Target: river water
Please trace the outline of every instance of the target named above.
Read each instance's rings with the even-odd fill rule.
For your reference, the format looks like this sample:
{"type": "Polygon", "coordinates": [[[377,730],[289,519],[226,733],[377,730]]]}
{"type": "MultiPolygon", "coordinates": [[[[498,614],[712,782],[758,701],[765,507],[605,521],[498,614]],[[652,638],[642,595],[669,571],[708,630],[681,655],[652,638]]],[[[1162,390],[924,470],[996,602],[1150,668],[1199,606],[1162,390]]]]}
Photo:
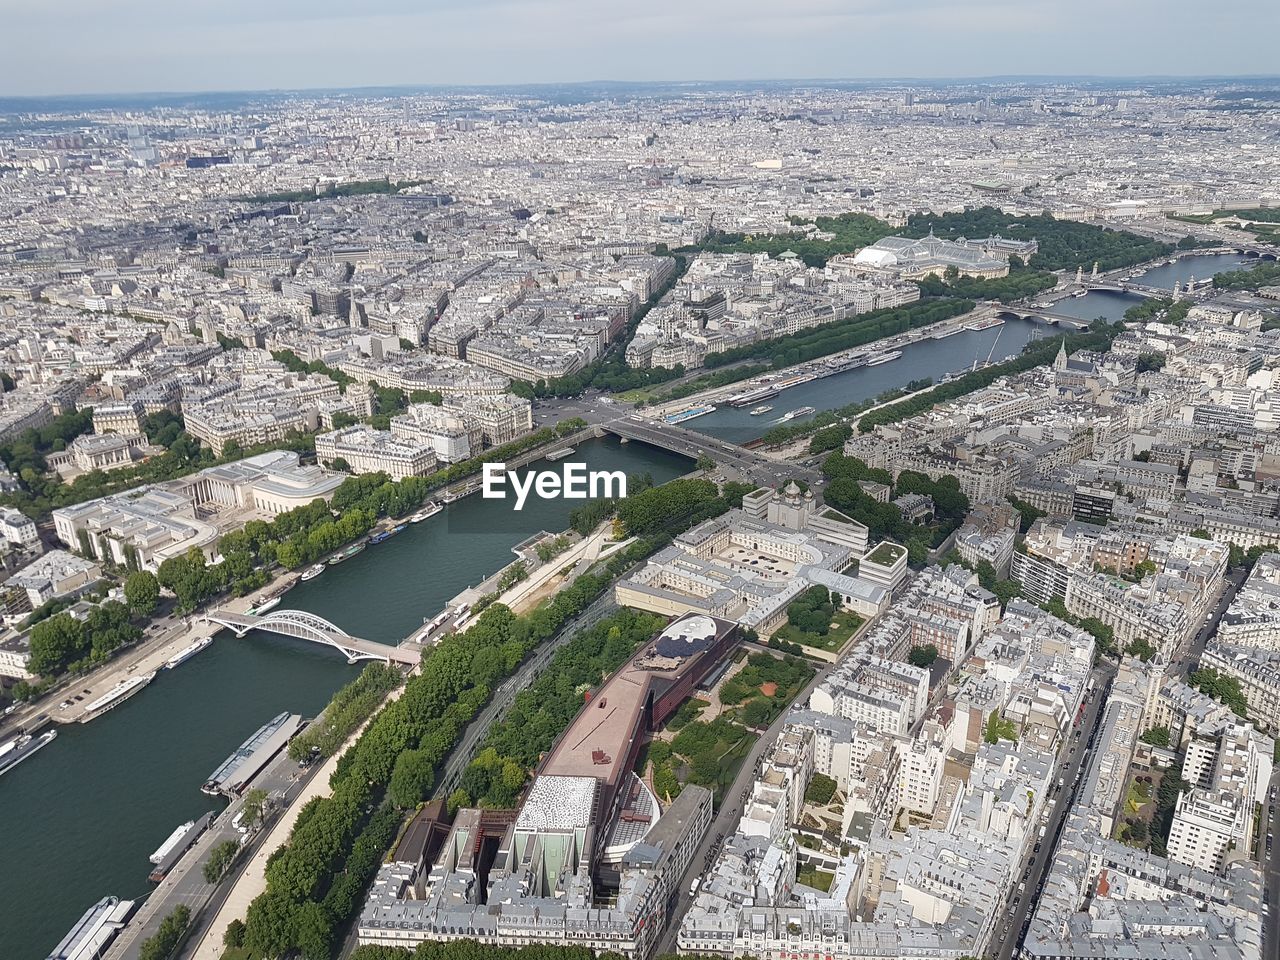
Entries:
{"type": "Polygon", "coordinates": [[[1185,284],[1191,279],[1202,280],[1207,279],[1220,272],[1246,268],[1256,264],[1258,260],[1249,260],[1234,254],[1212,254],[1208,255],[1191,255],[1177,259],[1170,265],[1156,267],[1135,278],[1135,282],[1172,291],[1175,282],[1185,284]]]}
{"type": "Polygon", "coordinates": [[[862,367],[786,389],[777,397],[760,403],[774,407],[767,415],[751,416],[749,407],[739,408],[724,404],[713,413],[685,422],[680,425],[732,442],[743,443],[763,435],[788,411],[809,405],[818,411],[835,409],[874,397],[885,391],[925,377],[935,380],[948,373],[964,370],[989,358],[996,361],[1018,354],[1026,343],[1035,338],[1057,335],[1059,329],[1046,323],[1011,318],[1000,326],[980,331],[965,331],[941,340],[925,339],[902,347],[902,357],[888,363],[862,367]]]}
{"type": "MultiPolygon", "coordinates": [[[[135,898],[148,892],[149,856],[178,824],[222,805],[198,790],[210,772],[254,730],[283,710],[315,716],[337,688],[354,677],[362,665],[349,666],[335,650],[309,642],[256,632],[240,640],[224,630],[210,647],[173,671],[163,671],[138,695],[89,724],[60,727],[57,740],[0,779],[0,956],[7,960],[43,959],[86,908],[106,894],[135,898]]],[[[514,559],[510,548],[540,530],[561,531],[577,501],[529,499],[519,514],[506,502],[471,496],[290,591],[281,606],[315,612],[355,636],[394,644],[412,632],[462,590],[477,583],[514,559]]],[[[586,442],[569,462],[584,462],[589,468],[651,474],[659,484],[690,470],[688,459],[643,445],[605,439],[586,442]]]]}
{"type": "MultiPolygon", "coordinates": [[[[744,443],[762,436],[788,411],[811,405],[817,411],[832,410],[877,396],[884,391],[926,377],[936,381],[944,375],[970,368],[975,361],[998,360],[1017,354],[1028,341],[1047,336],[1056,337],[1070,331],[1041,322],[1010,318],[1003,326],[981,331],[968,331],[940,340],[925,339],[902,348],[903,357],[885,364],[860,368],[793,387],[760,404],[775,408],[765,415],[751,416],[750,409],[722,405],[713,413],[685,422],[680,425],[731,442],[744,443]]],[[[1187,256],[1168,266],[1155,267],[1136,280],[1144,284],[1168,289],[1193,277],[1203,279],[1250,263],[1233,254],[1187,256]]],[[[1126,310],[1146,299],[1137,294],[1095,290],[1082,297],[1069,297],[1054,304],[1053,312],[1089,321],[1101,318],[1112,321],[1121,320],[1126,310]]]]}

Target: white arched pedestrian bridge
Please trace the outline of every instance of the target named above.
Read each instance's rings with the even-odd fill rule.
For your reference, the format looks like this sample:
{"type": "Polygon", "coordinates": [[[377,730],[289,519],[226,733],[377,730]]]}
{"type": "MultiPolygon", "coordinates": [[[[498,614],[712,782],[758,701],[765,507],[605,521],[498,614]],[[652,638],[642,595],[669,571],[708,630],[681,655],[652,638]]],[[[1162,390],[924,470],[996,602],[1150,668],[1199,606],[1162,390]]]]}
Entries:
{"type": "Polygon", "coordinates": [[[420,661],[420,649],[405,645],[393,646],[350,636],[343,630],[317,615],[302,610],[278,610],[263,616],[235,613],[224,610],[215,610],[203,615],[203,621],[217,624],[233,631],[237,637],[242,637],[251,630],[260,630],[332,646],[345,655],[350,663],[368,659],[413,666],[420,661]]]}

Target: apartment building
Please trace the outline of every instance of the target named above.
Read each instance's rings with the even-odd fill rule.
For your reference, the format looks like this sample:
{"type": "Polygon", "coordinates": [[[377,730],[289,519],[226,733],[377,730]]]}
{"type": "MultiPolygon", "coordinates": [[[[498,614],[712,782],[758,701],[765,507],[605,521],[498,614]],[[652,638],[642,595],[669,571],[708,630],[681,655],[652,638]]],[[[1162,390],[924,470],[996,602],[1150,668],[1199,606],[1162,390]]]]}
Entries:
{"type": "Polygon", "coordinates": [[[343,460],[353,474],[382,472],[396,480],[412,476],[424,476],[436,470],[437,460],[435,453],[429,444],[397,437],[391,431],[381,431],[362,425],[353,426],[315,435],[316,457],[328,466],[343,460]]]}

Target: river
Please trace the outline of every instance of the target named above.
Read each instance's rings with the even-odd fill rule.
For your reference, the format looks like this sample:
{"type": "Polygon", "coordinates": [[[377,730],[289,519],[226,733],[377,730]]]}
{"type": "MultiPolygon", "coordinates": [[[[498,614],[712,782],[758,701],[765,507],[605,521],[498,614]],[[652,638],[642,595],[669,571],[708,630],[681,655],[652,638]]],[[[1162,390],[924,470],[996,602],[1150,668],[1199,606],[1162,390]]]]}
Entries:
{"type": "Polygon", "coordinates": [[[1172,291],[1176,283],[1186,284],[1190,279],[1205,280],[1221,272],[1245,268],[1258,264],[1257,260],[1248,260],[1236,254],[1196,254],[1179,258],[1171,264],[1150,269],[1145,274],[1135,277],[1135,282],[1172,291]]]}
{"type": "MultiPolygon", "coordinates": [[[[317,644],[256,632],[241,640],[224,630],[209,648],[173,671],[161,671],[152,684],[127,702],[87,725],[60,726],[57,741],[0,778],[0,927],[4,960],[43,959],[87,907],[108,894],[135,898],[148,892],[149,856],[178,824],[222,805],[198,790],[211,771],[253,731],[283,709],[315,716],[336,689],[359,673],[335,651],[317,644]]],[[[463,589],[476,584],[512,560],[511,547],[540,530],[561,531],[577,501],[529,499],[518,514],[510,504],[472,496],[288,592],[282,606],[315,612],[356,636],[393,644],[409,634],[463,589]]],[[[581,444],[572,460],[599,469],[651,474],[659,484],[690,470],[690,460],[658,449],[608,438],[581,444]]]]}
{"type": "Polygon", "coordinates": [[[946,374],[971,367],[975,361],[1000,360],[1019,353],[1027,342],[1040,337],[1058,335],[1058,329],[1045,323],[1011,318],[1000,326],[980,331],[965,331],[941,340],[926,339],[904,346],[901,357],[888,363],[862,367],[786,389],[778,396],[762,403],[773,406],[773,412],[759,416],[751,416],[749,407],[739,408],[724,404],[713,413],[685,422],[680,425],[730,442],[745,443],[764,434],[788,411],[809,405],[819,411],[835,409],[874,397],[885,391],[925,377],[935,380],[946,374]]]}

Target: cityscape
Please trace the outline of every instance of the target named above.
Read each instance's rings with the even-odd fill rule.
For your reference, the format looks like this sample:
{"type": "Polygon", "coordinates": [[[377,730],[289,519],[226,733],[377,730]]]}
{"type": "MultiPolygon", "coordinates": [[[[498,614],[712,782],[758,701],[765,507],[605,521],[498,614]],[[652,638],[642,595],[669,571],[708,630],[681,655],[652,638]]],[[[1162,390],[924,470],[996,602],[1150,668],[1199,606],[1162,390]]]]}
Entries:
{"type": "Polygon", "coordinates": [[[574,960],[671,960],[1269,960],[1280,950],[1280,373],[1280,78],[1015,76],[950,80],[630,80],[154,93],[0,90],[0,956],[7,960],[574,960]]]}

